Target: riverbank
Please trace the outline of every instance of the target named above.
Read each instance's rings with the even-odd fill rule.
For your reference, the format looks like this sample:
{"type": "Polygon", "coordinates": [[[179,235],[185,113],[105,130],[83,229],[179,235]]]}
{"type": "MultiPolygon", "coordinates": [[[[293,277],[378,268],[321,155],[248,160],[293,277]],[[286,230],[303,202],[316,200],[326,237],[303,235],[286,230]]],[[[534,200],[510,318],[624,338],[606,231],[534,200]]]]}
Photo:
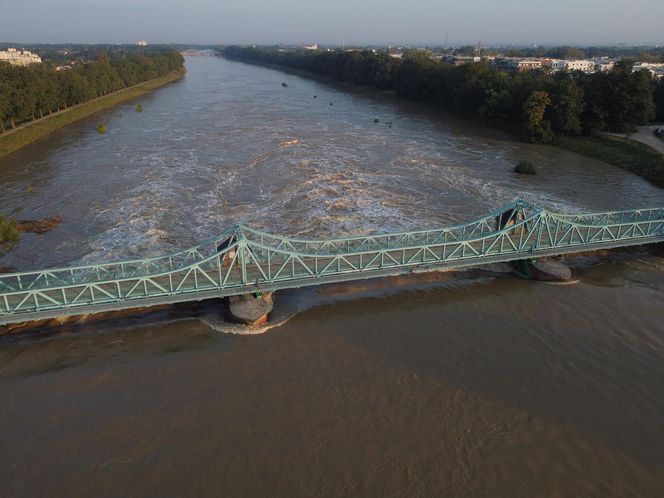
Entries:
{"type": "MultiPolygon", "coordinates": [[[[654,148],[655,144],[647,143],[645,139],[633,140],[607,135],[572,137],[559,135],[551,145],[617,166],[642,177],[660,187],[664,187],[664,158],[658,149],[654,148]]],[[[295,68],[266,60],[259,60],[242,57],[230,57],[222,52],[221,56],[232,61],[255,65],[315,80],[326,84],[343,85],[349,89],[358,88],[378,88],[370,84],[364,85],[347,81],[341,81],[335,78],[317,73],[305,68],[295,68]]],[[[483,125],[506,132],[516,140],[524,141],[519,124],[510,120],[494,121],[472,115],[470,119],[483,125]]],[[[402,98],[393,89],[383,89],[378,91],[392,94],[395,98],[402,98]]],[[[448,112],[455,112],[452,108],[448,112]]],[[[457,113],[463,117],[470,117],[457,113]]]]}
{"type": "Polygon", "coordinates": [[[9,130],[0,136],[0,157],[5,156],[48,135],[58,129],[98,112],[143,95],[155,89],[177,80],[184,76],[186,71],[183,69],[174,71],[164,76],[92,100],[23,125],[15,130],[9,130]]]}
{"type": "Polygon", "coordinates": [[[646,144],[629,139],[610,135],[599,135],[595,136],[561,137],[556,141],[555,145],[569,151],[577,153],[617,166],[640,176],[660,187],[664,187],[664,155],[646,144]]]}

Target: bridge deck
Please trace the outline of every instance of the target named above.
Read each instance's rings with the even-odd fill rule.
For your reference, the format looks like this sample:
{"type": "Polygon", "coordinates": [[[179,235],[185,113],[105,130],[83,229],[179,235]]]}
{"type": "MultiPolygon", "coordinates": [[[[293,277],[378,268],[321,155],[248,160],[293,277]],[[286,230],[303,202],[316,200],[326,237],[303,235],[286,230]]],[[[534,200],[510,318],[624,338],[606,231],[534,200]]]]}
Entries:
{"type": "Polygon", "coordinates": [[[230,228],[217,237],[193,248],[163,257],[0,275],[0,325],[40,319],[189,301],[253,292],[260,292],[384,276],[482,265],[492,263],[659,242],[664,239],[664,208],[572,215],[555,214],[521,201],[516,201],[502,209],[469,223],[440,229],[320,240],[306,240],[277,236],[240,226],[230,228]]]}

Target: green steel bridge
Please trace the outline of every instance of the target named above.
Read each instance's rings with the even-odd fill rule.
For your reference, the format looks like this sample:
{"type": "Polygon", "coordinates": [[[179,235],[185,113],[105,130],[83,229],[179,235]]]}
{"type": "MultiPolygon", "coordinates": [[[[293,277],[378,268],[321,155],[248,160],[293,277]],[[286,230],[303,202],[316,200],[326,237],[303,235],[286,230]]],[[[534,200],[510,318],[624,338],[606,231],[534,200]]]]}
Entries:
{"type": "Polygon", "coordinates": [[[498,262],[508,262],[664,241],[664,208],[630,210],[576,215],[556,214],[518,199],[499,210],[469,223],[436,229],[316,240],[299,239],[275,235],[239,225],[227,229],[218,236],[199,245],[176,253],[158,257],[0,275],[0,325],[53,318],[191,301],[385,276],[477,266],[498,262]]]}

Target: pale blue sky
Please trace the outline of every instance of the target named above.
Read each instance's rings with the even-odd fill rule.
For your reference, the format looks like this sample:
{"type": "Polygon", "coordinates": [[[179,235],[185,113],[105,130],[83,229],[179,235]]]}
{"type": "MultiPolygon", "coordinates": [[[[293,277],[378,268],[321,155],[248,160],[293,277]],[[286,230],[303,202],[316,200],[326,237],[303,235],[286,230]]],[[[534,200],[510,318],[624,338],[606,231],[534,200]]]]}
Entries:
{"type": "Polygon", "coordinates": [[[487,44],[639,44],[664,44],[664,0],[315,0],[1,0],[0,41],[40,42],[124,43],[144,39],[154,43],[298,43],[302,40],[308,43],[341,44],[442,44],[448,31],[450,45],[483,42],[487,44]]]}

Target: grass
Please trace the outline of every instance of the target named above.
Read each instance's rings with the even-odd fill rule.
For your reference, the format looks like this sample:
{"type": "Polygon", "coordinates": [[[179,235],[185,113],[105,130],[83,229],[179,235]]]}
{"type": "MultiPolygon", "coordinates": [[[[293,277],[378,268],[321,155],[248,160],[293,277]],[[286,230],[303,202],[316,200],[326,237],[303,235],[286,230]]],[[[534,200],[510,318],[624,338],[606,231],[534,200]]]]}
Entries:
{"type": "Polygon", "coordinates": [[[521,161],[514,167],[514,172],[520,174],[535,175],[536,171],[532,163],[531,163],[527,161],[521,161]]]}
{"type": "Polygon", "coordinates": [[[13,131],[9,131],[4,134],[0,134],[0,157],[5,156],[67,125],[118,104],[145,94],[150,91],[180,78],[184,75],[184,70],[178,70],[164,76],[93,100],[76,106],[64,111],[57,113],[13,131]]]}
{"type": "Polygon", "coordinates": [[[596,136],[568,137],[560,138],[555,144],[561,148],[609,163],[634,173],[648,180],[657,186],[664,187],[664,155],[649,146],[633,140],[619,137],[604,135],[596,136]]]}
{"type": "Polygon", "coordinates": [[[14,241],[18,239],[18,232],[15,221],[4,217],[0,214],[0,242],[14,241]]]}

